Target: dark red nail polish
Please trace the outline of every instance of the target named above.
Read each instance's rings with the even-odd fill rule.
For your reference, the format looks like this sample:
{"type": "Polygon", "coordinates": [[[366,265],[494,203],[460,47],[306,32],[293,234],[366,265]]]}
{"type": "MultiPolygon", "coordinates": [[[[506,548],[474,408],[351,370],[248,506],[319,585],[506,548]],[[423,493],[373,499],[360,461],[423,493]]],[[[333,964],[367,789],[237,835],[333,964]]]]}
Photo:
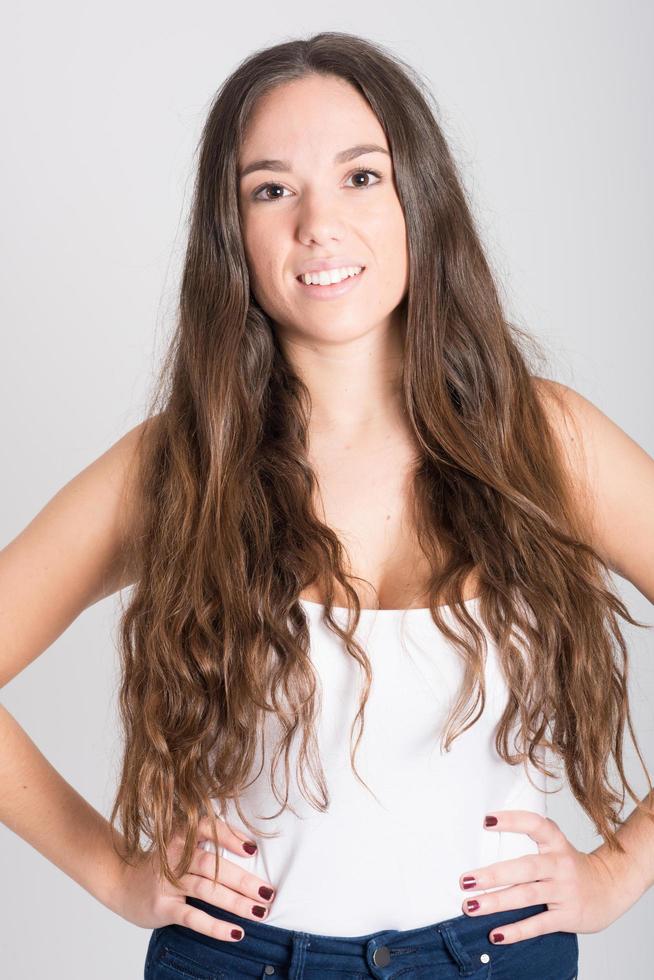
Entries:
{"type": "Polygon", "coordinates": [[[472,900],[467,900],[466,904],[468,911],[476,911],[479,907],[479,902],[474,899],[472,900]]]}
{"type": "Polygon", "coordinates": [[[262,919],[266,913],[266,909],[261,906],[256,905],[252,907],[252,914],[262,919]]]}
{"type": "Polygon", "coordinates": [[[465,889],[476,888],[476,879],[471,876],[467,876],[462,879],[463,888],[465,889]]]}
{"type": "Polygon", "coordinates": [[[495,826],[499,822],[495,816],[485,816],[484,826],[486,827],[495,826]]]}
{"type": "Polygon", "coordinates": [[[250,854],[254,854],[256,852],[257,848],[256,844],[248,842],[243,843],[243,847],[246,852],[250,854]]]}
{"type": "Polygon", "coordinates": [[[272,897],[273,893],[273,889],[266,886],[261,886],[258,891],[259,895],[263,898],[268,900],[272,897]]]}
{"type": "Polygon", "coordinates": [[[231,937],[234,939],[240,939],[244,936],[242,931],[237,929],[233,929],[231,932],[231,937]]]}
{"type": "Polygon", "coordinates": [[[505,936],[501,933],[496,933],[492,934],[492,941],[495,942],[499,942],[503,941],[504,937],[505,936]]]}

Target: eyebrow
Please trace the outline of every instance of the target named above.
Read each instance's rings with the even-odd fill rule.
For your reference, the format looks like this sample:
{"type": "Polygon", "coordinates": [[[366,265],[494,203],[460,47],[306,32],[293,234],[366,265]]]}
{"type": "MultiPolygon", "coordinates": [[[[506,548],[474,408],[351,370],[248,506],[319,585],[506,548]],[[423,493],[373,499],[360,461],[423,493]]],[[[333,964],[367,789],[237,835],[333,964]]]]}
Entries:
{"type": "MultiPolygon", "coordinates": [[[[337,153],[334,158],[334,165],[347,162],[362,155],[374,152],[379,152],[390,156],[389,151],[380,145],[372,143],[359,144],[343,150],[337,153]]],[[[286,172],[290,172],[292,169],[290,161],[275,159],[262,159],[254,161],[243,168],[238,176],[240,180],[252,172],[259,170],[286,172]]]]}

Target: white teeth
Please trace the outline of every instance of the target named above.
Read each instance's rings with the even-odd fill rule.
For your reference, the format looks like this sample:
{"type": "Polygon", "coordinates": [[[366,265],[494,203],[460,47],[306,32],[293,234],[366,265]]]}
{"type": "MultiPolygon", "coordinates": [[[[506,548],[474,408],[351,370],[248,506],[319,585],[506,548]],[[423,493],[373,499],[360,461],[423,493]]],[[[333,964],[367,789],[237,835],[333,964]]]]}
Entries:
{"type": "Polygon", "coordinates": [[[306,273],[300,277],[303,282],[308,285],[312,284],[317,285],[328,285],[337,283],[351,276],[358,275],[363,267],[353,266],[355,267],[343,267],[339,269],[323,270],[319,272],[306,273]]]}

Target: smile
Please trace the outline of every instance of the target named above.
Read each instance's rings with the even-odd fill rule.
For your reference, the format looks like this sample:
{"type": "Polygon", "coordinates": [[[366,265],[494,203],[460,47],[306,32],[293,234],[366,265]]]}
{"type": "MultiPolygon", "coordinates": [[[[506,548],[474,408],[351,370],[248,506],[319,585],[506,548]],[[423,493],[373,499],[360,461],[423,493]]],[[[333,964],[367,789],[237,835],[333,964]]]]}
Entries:
{"type": "Polygon", "coordinates": [[[325,300],[338,298],[354,289],[363,276],[366,268],[364,265],[357,274],[349,276],[336,283],[331,283],[322,285],[313,283],[307,285],[301,277],[296,277],[296,281],[301,289],[310,297],[318,300],[323,299],[325,300]]]}

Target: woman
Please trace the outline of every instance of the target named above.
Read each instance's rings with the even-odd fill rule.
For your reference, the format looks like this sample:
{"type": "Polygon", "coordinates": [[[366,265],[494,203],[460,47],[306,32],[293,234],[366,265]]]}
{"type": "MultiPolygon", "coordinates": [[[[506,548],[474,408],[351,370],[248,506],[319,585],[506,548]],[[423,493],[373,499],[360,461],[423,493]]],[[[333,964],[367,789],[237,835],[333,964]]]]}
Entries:
{"type": "MultiPolygon", "coordinates": [[[[627,653],[616,615],[639,625],[610,588],[608,569],[625,576],[653,602],[654,461],[588,400],[528,369],[518,329],[507,323],[448,149],[419,81],[408,67],[376,45],[351,35],[326,33],[256,52],[219,90],[204,128],[176,335],[149,416],[60,493],[1,555],[9,600],[30,588],[31,620],[59,627],[96,600],[133,584],[131,600],[121,619],[123,767],[110,825],[61,785],[57,804],[75,814],[77,853],[64,853],[64,830],[39,848],[119,915],[152,931],[145,978],[267,976],[569,978],[577,976],[578,933],[605,929],[645,892],[654,851],[650,796],[639,803],[621,766],[625,723],[633,737],[626,690],[627,653]],[[547,751],[559,757],[575,795],[605,841],[589,855],[576,850],[546,813],[547,751]],[[20,571],[58,540],[61,568],[77,567],[55,600],[20,582],[20,571]],[[637,809],[623,823],[605,770],[612,757],[637,809]],[[80,516],[92,521],[93,533],[72,541],[80,516]]],[[[2,643],[6,680],[40,652],[21,621],[17,643],[2,643]]],[[[27,818],[7,804],[6,822],[37,846],[27,818]]]]}

